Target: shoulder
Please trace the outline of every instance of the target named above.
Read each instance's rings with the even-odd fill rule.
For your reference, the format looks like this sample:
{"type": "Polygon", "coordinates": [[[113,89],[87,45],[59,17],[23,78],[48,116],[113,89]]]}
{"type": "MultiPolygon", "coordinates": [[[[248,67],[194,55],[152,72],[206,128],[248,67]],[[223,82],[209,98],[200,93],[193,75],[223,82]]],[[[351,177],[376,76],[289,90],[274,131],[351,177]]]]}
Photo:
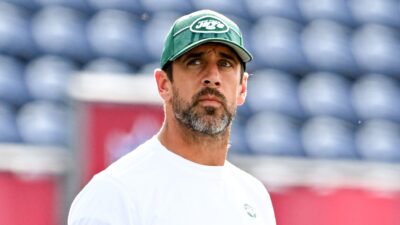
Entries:
{"type": "Polygon", "coordinates": [[[163,179],[162,171],[159,167],[162,163],[162,156],[160,157],[156,148],[160,148],[155,141],[151,139],[112,164],[107,168],[101,172],[95,175],[76,197],[72,203],[69,215],[69,225],[88,224],[102,224],[107,225],[106,221],[122,221],[119,223],[109,223],[112,224],[136,224],[127,222],[135,217],[135,222],[138,217],[132,216],[138,214],[137,211],[141,210],[139,206],[146,190],[157,185],[156,183],[163,179]],[[144,188],[143,183],[149,184],[144,188]],[[82,223],[75,221],[83,221],[82,223]]]}
{"type": "Polygon", "coordinates": [[[241,169],[233,164],[229,162],[227,162],[227,167],[229,168],[230,172],[239,183],[247,189],[253,191],[253,193],[256,193],[269,196],[269,195],[265,186],[260,180],[249,173],[241,169]]]}
{"type": "Polygon", "coordinates": [[[137,182],[152,176],[157,176],[161,172],[160,168],[163,164],[163,158],[160,152],[161,145],[157,141],[155,137],[152,138],[141,145],[131,152],[121,158],[112,164],[105,170],[98,174],[98,176],[105,176],[110,177],[121,183],[122,185],[129,186],[131,185],[131,182],[137,182]]]}
{"type": "Polygon", "coordinates": [[[132,215],[137,214],[135,205],[131,203],[126,195],[126,192],[122,189],[120,184],[115,180],[109,177],[103,176],[96,176],[91,180],[77,196],[74,200],[71,206],[68,218],[68,225],[78,225],[83,224],[87,225],[102,224],[106,225],[109,224],[127,224],[131,224],[132,215]]]}
{"type": "Polygon", "coordinates": [[[245,171],[233,164],[227,161],[227,167],[230,169],[231,173],[236,174],[234,175],[238,177],[237,178],[245,182],[251,183],[252,184],[261,185],[263,186],[260,180],[255,177],[249,173],[245,171]]]}

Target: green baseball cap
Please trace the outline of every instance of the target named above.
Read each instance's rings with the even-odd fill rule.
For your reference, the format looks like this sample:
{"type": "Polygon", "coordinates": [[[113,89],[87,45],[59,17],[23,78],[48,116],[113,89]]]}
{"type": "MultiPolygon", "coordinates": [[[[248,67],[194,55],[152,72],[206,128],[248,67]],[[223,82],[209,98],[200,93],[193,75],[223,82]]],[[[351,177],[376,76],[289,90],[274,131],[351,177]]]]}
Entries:
{"type": "Polygon", "coordinates": [[[248,50],[245,49],[243,42],[243,36],[238,26],[233,21],[221,14],[210,10],[200,10],[178,18],[173,25],[168,33],[165,41],[160,64],[162,69],[169,61],[173,61],[191,49],[205,43],[212,42],[225,44],[231,47],[238,55],[244,63],[251,61],[252,57],[248,50]]]}

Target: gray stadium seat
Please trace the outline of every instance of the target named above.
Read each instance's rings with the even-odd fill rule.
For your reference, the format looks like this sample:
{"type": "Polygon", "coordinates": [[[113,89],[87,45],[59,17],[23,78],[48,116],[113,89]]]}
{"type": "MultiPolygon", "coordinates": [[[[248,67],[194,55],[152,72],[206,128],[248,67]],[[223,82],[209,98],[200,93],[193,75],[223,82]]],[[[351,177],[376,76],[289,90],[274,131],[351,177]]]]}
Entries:
{"type": "Polygon", "coordinates": [[[307,115],[311,117],[314,116],[328,116],[337,117],[349,121],[356,121],[356,116],[350,98],[352,84],[351,81],[338,74],[325,72],[317,72],[306,75],[300,82],[299,87],[299,97],[302,107],[307,115]]]}
{"type": "Polygon", "coordinates": [[[134,68],[129,64],[128,63],[117,60],[116,59],[103,57],[104,58],[98,58],[94,60],[87,62],[87,63],[83,68],[84,72],[103,73],[107,73],[111,74],[115,73],[122,74],[120,73],[128,74],[136,72],[136,68],[134,68]]]}
{"type": "Polygon", "coordinates": [[[95,10],[116,9],[120,10],[124,10],[135,13],[140,14],[145,13],[141,4],[141,0],[86,0],[89,6],[95,10]]]}
{"type": "Polygon", "coordinates": [[[351,26],[354,25],[354,20],[350,11],[347,4],[347,0],[297,0],[301,12],[304,18],[309,22],[318,19],[324,19],[336,21],[342,24],[351,26]]]}
{"type": "Polygon", "coordinates": [[[254,114],[248,121],[246,125],[245,133],[249,147],[251,152],[257,154],[296,156],[300,156],[303,155],[302,147],[300,138],[299,123],[292,118],[280,114],[268,112],[259,112],[261,113],[254,114]]]}
{"type": "Polygon", "coordinates": [[[33,101],[24,105],[19,111],[17,117],[17,125],[23,141],[28,144],[45,145],[51,145],[66,146],[68,138],[69,124],[67,118],[67,109],[65,106],[45,101],[33,101]]]}
{"type": "Polygon", "coordinates": [[[28,63],[26,67],[25,77],[27,86],[30,93],[33,99],[38,100],[43,100],[59,102],[63,102],[67,100],[67,95],[66,91],[69,79],[71,75],[79,70],[78,65],[71,60],[62,57],[50,55],[46,55],[36,58],[28,63]]]}
{"type": "Polygon", "coordinates": [[[257,19],[266,15],[271,16],[282,17],[290,19],[296,21],[300,22],[304,22],[297,3],[297,0],[244,0],[245,5],[246,5],[249,12],[250,16],[257,19]]]}
{"type": "Polygon", "coordinates": [[[0,102],[0,143],[5,142],[20,142],[20,138],[16,124],[16,120],[15,115],[16,113],[12,106],[9,105],[3,102],[0,102]]]}
{"type": "Polygon", "coordinates": [[[35,3],[42,7],[51,6],[61,6],[73,8],[86,13],[90,13],[92,9],[89,6],[86,0],[30,0],[35,3]]]}
{"type": "Polygon", "coordinates": [[[228,14],[233,15],[244,18],[249,18],[249,15],[247,11],[244,3],[243,0],[217,0],[219,1],[211,0],[191,0],[191,2],[194,8],[194,10],[205,9],[209,9],[217,11],[223,14],[228,14]]]}
{"type": "Polygon", "coordinates": [[[366,120],[378,118],[396,121],[400,122],[400,85],[398,80],[391,77],[380,74],[366,74],[355,82],[352,88],[352,92],[351,97],[354,108],[358,116],[362,120],[366,120]]]}
{"type": "Polygon", "coordinates": [[[262,70],[255,72],[255,75],[250,77],[248,83],[249,88],[246,103],[251,110],[255,112],[267,111],[285,114],[297,118],[303,118],[303,112],[300,105],[297,93],[298,93],[298,86],[297,79],[293,75],[277,70],[262,70]]]}
{"type": "Polygon", "coordinates": [[[400,26],[400,4],[398,0],[348,0],[348,4],[352,14],[357,24],[360,25],[367,23],[376,23],[384,25],[391,26],[399,28],[400,26]]]}
{"type": "Polygon", "coordinates": [[[144,44],[147,52],[148,52],[152,59],[152,61],[159,61],[160,59],[164,43],[165,37],[173,23],[177,18],[182,15],[172,11],[167,12],[162,12],[154,13],[146,23],[143,29],[144,40],[144,44]]]}
{"type": "Polygon", "coordinates": [[[398,30],[380,25],[374,24],[366,24],[354,31],[352,42],[352,51],[357,62],[364,73],[381,73],[390,75],[400,77],[400,35],[398,30]]]}
{"type": "Polygon", "coordinates": [[[257,21],[252,28],[250,41],[254,47],[253,52],[255,58],[263,67],[277,69],[296,74],[307,72],[309,67],[302,50],[300,40],[300,34],[302,27],[300,24],[287,19],[275,17],[263,17],[257,21]]]}
{"type": "Polygon", "coordinates": [[[160,62],[158,61],[154,61],[147,63],[141,66],[139,70],[138,71],[139,74],[142,74],[153,75],[155,69],[160,67],[160,62]]]}
{"type": "Polygon", "coordinates": [[[143,25],[141,19],[131,13],[119,10],[101,10],[91,18],[88,25],[88,38],[93,51],[100,57],[108,57],[131,63],[135,66],[138,66],[150,60],[143,43],[143,32],[142,27],[143,25]]]}
{"type": "Polygon", "coordinates": [[[58,55],[72,58],[76,60],[83,61],[89,60],[92,56],[88,43],[86,35],[86,24],[87,16],[79,11],[70,8],[58,6],[50,6],[42,9],[34,16],[32,23],[33,36],[36,43],[42,52],[49,54],[56,54],[58,55]]]}
{"type": "Polygon", "coordinates": [[[161,1],[157,0],[140,0],[141,4],[143,7],[144,11],[152,13],[154,12],[167,11],[173,11],[176,13],[187,13],[192,11],[193,7],[191,1],[187,0],[165,0],[161,1]]]}
{"type": "Polygon", "coordinates": [[[22,8],[12,4],[4,2],[0,2],[0,53],[3,53],[26,58],[32,57],[37,54],[37,50],[34,45],[31,34],[30,29],[30,15],[28,11],[22,8]]]}
{"type": "Polygon", "coordinates": [[[40,7],[38,3],[36,1],[32,0],[2,0],[3,2],[7,2],[15,5],[18,6],[22,7],[30,11],[34,11],[38,9],[40,7]]]}
{"type": "Polygon", "coordinates": [[[245,139],[246,118],[237,115],[234,121],[233,122],[231,129],[230,144],[228,153],[231,154],[233,153],[238,154],[250,154],[249,146],[248,145],[246,137],[245,139]]]}
{"type": "Polygon", "coordinates": [[[19,106],[25,103],[30,100],[30,98],[24,79],[23,70],[24,72],[24,65],[18,60],[12,57],[7,56],[3,55],[0,55],[0,101],[3,101],[7,103],[15,106],[19,106]]]}
{"type": "Polygon", "coordinates": [[[333,72],[355,77],[360,73],[351,51],[350,46],[351,29],[336,22],[327,20],[314,20],[304,28],[301,37],[303,49],[305,55],[313,70],[319,70],[333,72]]]}
{"type": "Polygon", "coordinates": [[[389,162],[400,162],[400,127],[399,123],[392,122],[392,121],[377,119],[372,120],[364,121],[359,128],[357,132],[356,137],[357,148],[359,153],[364,159],[371,160],[375,160],[389,162]]]}
{"type": "Polygon", "coordinates": [[[301,131],[302,141],[306,155],[313,158],[332,158],[330,159],[347,158],[353,159],[357,158],[354,136],[355,128],[354,124],[348,122],[337,118],[326,116],[317,116],[306,121],[303,125],[301,131]]]}

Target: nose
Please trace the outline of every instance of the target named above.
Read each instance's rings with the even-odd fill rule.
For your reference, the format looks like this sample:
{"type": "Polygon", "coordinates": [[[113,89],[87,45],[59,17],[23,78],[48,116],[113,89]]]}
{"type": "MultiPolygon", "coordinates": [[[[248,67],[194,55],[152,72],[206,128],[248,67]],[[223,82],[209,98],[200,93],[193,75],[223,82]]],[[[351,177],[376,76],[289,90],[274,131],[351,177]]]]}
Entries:
{"type": "Polygon", "coordinates": [[[221,84],[221,79],[220,72],[217,65],[215,64],[211,64],[213,65],[208,65],[206,71],[205,70],[205,75],[202,81],[203,85],[211,87],[219,87],[221,84]]]}

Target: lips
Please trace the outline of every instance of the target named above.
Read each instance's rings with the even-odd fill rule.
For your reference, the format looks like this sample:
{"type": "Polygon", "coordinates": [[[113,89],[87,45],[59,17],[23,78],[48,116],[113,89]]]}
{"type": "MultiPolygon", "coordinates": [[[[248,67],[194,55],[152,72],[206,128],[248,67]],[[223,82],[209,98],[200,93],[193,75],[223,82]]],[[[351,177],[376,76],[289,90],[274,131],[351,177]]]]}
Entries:
{"type": "Polygon", "coordinates": [[[222,103],[221,99],[216,96],[211,95],[208,95],[200,97],[198,101],[201,102],[216,102],[222,104],[222,103]]]}
{"type": "Polygon", "coordinates": [[[218,107],[222,105],[225,109],[226,107],[226,99],[224,95],[222,93],[215,89],[209,87],[205,87],[207,88],[204,88],[193,97],[195,104],[196,105],[200,103],[203,105],[210,105],[216,107],[218,107]]]}

